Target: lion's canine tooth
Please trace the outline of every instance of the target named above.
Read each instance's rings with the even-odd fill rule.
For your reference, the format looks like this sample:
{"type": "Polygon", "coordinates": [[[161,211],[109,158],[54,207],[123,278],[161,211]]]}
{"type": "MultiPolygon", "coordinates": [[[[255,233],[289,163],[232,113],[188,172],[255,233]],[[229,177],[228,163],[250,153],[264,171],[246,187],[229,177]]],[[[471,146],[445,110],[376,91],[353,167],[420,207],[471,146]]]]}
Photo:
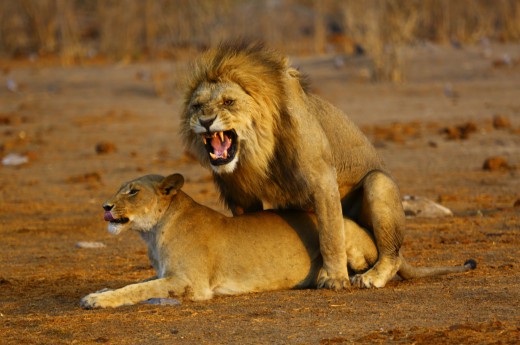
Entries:
{"type": "Polygon", "coordinates": [[[223,158],[226,159],[227,159],[228,154],[227,150],[223,152],[223,158]]]}
{"type": "Polygon", "coordinates": [[[224,134],[221,130],[219,133],[219,135],[222,143],[223,141],[224,143],[224,134]]]}
{"type": "Polygon", "coordinates": [[[217,158],[217,157],[214,153],[210,152],[209,153],[210,157],[214,160],[218,159],[217,158]]]}
{"type": "Polygon", "coordinates": [[[202,138],[204,145],[208,144],[207,143],[206,137],[203,135],[202,138]]]}

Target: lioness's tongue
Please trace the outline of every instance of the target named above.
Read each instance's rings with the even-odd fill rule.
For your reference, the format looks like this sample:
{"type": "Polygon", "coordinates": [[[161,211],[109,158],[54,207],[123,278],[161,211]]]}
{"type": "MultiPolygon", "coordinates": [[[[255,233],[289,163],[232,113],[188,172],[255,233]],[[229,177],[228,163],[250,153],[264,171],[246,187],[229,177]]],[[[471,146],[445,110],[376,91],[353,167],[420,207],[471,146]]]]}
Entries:
{"type": "Polygon", "coordinates": [[[219,135],[215,135],[211,140],[211,146],[213,147],[214,153],[217,158],[221,158],[224,157],[224,154],[231,145],[231,141],[228,137],[224,135],[224,141],[221,141],[220,137],[219,135]]]}
{"type": "Polygon", "coordinates": [[[115,219],[111,213],[110,211],[106,211],[104,215],[104,220],[107,221],[111,221],[115,220],[115,219]]]}

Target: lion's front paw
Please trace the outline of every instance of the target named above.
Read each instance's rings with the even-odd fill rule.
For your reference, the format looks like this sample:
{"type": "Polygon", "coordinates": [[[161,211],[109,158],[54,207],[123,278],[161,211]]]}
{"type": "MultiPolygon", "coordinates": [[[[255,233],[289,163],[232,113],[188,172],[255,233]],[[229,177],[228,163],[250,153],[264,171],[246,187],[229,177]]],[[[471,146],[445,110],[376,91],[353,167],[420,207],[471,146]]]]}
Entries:
{"type": "Polygon", "coordinates": [[[333,276],[328,273],[325,269],[322,269],[319,274],[317,282],[317,288],[320,289],[324,288],[337,291],[343,289],[350,289],[350,282],[347,275],[346,277],[338,276],[333,276]]]}
{"type": "Polygon", "coordinates": [[[92,293],[82,298],[80,302],[80,306],[85,309],[104,308],[111,307],[115,307],[119,304],[114,301],[111,295],[111,290],[104,289],[99,291],[105,291],[103,292],[98,292],[92,293]]]}

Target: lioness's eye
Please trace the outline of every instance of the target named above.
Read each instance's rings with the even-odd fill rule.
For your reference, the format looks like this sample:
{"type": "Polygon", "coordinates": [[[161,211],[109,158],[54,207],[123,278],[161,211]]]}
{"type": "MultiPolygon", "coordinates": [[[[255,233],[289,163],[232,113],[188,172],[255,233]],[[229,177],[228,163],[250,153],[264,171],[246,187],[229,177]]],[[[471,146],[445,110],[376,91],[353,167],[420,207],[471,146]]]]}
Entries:
{"type": "Polygon", "coordinates": [[[232,99],[225,99],[223,103],[225,106],[229,106],[233,105],[235,101],[232,99]]]}
{"type": "Polygon", "coordinates": [[[196,103],[192,105],[192,109],[196,111],[200,110],[202,108],[202,104],[200,103],[196,103]]]}
{"type": "Polygon", "coordinates": [[[131,189],[128,193],[128,195],[133,196],[131,195],[135,195],[140,191],[137,189],[131,189]]]}

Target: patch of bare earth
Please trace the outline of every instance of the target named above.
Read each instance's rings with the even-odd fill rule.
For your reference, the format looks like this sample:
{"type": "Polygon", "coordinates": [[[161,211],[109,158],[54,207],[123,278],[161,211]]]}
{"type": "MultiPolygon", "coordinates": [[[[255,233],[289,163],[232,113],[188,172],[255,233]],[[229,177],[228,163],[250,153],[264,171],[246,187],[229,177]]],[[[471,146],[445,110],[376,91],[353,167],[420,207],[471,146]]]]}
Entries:
{"type": "MultiPolygon", "coordinates": [[[[3,239],[0,254],[0,332],[3,344],[158,344],[175,343],[198,344],[320,344],[373,343],[514,344],[520,342],[520,284],[519,263],[520,235],[520,66],[496,66],[476,48],[422,47],[409,51],[408,81],[403,85],[372,84],[360,78],[367,62],[362,58],[348,58],[344,67],[336,69],[333,58],[294,59],[304,72],[310,75],[315,91],[347,112],[376,145],[405,194],[428,197],[453,210],[454,217],[438,219],[409,218],[403,252],[414,265],[457,265],[472,257],[479,267],[469,273],[411,281],[392,281],[383,289],[334,292],[321,290],[282,291],[219,298],[201,303],[184,302],[179,306],[138,305],[106,310],[84,310],[79,307],[80,297],[102,288],[117,288],[153,275],[142,240],[133,233],[114,238],[106,232],[101,204],[123,182],[144,174],[181,172],[187,179],[185,190],[201,203],[222,210],[209,173],[184,152],[178,133],[181,91],[158,97],[152,80],[135,79],[138,73],[183,73],[183,64],[160,63],[135,65],[72,67],[38,67],[38,63],[12,66],[9,77],[24,88],[11,93],[0,78],[0,157],[15,154],[28,158],[28,164],[0,166],[0,232],[3,239]],[[107,247],[85,250],[74,245],[81,241],[103,242],[107,247]],[[484,162],[493,157],[502,157],[493,164],[484,162]]],[[[520,46],[495,46],[494,55],[520,56],[520,46]]]]}

